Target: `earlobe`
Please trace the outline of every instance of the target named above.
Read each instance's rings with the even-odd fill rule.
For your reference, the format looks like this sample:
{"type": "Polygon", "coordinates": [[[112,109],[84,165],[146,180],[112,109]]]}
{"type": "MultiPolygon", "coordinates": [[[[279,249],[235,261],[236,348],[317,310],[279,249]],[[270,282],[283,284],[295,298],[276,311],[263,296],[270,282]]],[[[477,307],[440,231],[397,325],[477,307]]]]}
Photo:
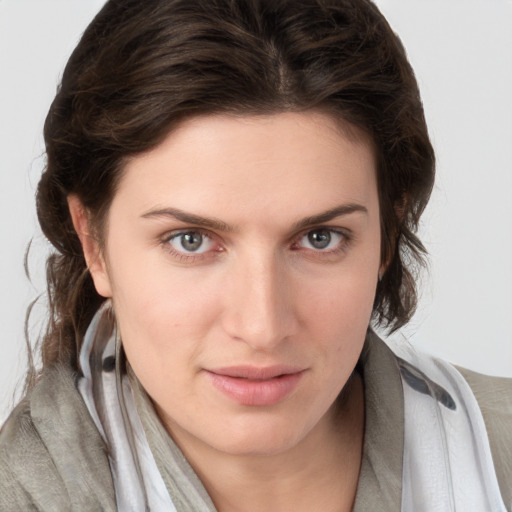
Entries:
{"type": "Polygon", "coordinates": [[[78,197],[74,194],[70,194],[67,199],[70,213],[74,228],[80,240],[86,263],[94,283],[97,293],[106,298],[112,297],[110,280],[105,262],[99,242],[92,233],[89,217],[86,209],[78,197]]]}

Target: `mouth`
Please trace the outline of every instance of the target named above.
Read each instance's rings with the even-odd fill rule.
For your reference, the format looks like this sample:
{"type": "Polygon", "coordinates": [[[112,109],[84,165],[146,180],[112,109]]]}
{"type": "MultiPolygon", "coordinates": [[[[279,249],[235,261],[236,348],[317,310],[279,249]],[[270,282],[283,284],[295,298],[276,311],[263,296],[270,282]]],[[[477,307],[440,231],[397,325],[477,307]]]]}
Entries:
{"type": "Polygon", "coordinates": [[[205,370],[215,388],[230,399],[242,405],[253,406],[266,406],[273,405],[285,399],[295,390],[305,371],[304,369],[288,366],[279,365],[267,367],[239,366],[205,370]]]}

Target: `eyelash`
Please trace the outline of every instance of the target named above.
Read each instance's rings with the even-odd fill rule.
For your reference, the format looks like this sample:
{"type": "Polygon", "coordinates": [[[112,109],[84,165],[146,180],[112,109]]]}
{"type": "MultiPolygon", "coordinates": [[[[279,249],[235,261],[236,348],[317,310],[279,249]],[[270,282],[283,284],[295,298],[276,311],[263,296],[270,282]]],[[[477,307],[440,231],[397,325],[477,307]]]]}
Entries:
{"type": "Polygon", "coordinates": [[[302,233],[295,238],[295,241],[292,245],[292,249],[297,251],[302,249],[300,247],[295,250],[295,247],[302,239],[315,232],[327,231],[331,237],[334,235],[341,238],[337,245],[331,249],[312,249],[304,248],[309,253],[309,257],[320,258],[325,258],[334,257],[345,252],[348,248],[353,238],[352,234],[347,230],[336,229],[328,226],[319,226],[302,233]]]}
{"type": "Polygon", "coordinates": [[[199,234],[204,238],[206,238],[215,243],[215,238],[201,229],[196,229],[193,228],[189,229],[180,229],[166,234],[161,241],[162,244],[165,250],[171,254],[171,256],[183,263],[192,263],[201,261],[206,258],[210,258],[215,256],[219,253],[223,252],[223,250],[220,246],[217,250],[206,252],[192,252],[188,253],[179,251],[173,248],[170,242],[175,239],[179,239],[179,237],[190,233],[199,234]]]}
{"type": "MultiPolygon", "coordinates": [[[[187,234],[199,234],[213,243],[217,243],[214,237],[210,233],[198,228],[176,230],[168,233],[161,239],[161,243],[166,251],[174,258],[184,263],[194,263],[215,257],[225,251],[219,244],[217,248],[212,251],[186,253],[174,249],[170,243],[173,240],[187,234]]],[[[309,256],[315,258],[326,258],[339,255],[347,250],[353,239],[351,232],[344,230],[337,229],[327,226],[319,226],[301,233],[293,238],[291,245],[292,251],[296,252],[302,249],[298,244],[303,238],[314,232],[326,231],[333,235],[342,237],[340,241],[334,249],[313,249],[305,248],[304,250],[310,252],[309,256]]]]}

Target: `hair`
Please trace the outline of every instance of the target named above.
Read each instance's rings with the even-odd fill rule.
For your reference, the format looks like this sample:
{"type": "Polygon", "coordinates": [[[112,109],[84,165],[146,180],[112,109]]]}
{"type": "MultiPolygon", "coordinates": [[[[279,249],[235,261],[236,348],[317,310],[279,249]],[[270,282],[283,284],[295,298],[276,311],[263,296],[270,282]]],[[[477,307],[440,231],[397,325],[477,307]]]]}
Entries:
{"type": "Polygon", "coordinates": [[[100,239],[108,210],[120,180],[126,159],[157,146],[182,119],[206,114],[263,115],[294,111],[320,110],[361,129],[371,138],[377,152],[377,177],[381,216],[381,260],[387,268],[376,289],[372,322],[393,331],[408,322],[417,304],[415,279],[427,253],[416,234],[420,217],[430,197],[434,176],[434,153],[429,139],[416,80],[401,43],[375,5],[368,0],[141,0],[109,0],[89,25],[68,62],[44,126],[47,163],[37,190],[37,213],[43,232],[56,250],[46,261],[50,318],[41,342],[43,368],[61,361],[78,368],[77,358],[86,328],[104,298],[98,295],[86,267],[81,245],[71,221],[66,197],[73,193],[81,200],[100,239]]]}

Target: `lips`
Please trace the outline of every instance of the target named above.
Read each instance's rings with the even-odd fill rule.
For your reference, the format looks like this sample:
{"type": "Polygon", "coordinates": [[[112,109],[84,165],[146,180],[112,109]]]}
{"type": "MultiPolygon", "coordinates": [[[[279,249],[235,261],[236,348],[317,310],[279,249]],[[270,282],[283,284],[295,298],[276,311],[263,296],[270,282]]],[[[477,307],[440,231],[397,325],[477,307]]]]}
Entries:
{"type": "Polygon", "coordinates": [[[276,404],[291,394],[298,384],[304,373],[303,369],[289,366],[278,365],[268,367],[238,366],[205,370],[215,388],[221,391],[224,395],[242,405],[253,406],[266,406],[276,404]]]}

